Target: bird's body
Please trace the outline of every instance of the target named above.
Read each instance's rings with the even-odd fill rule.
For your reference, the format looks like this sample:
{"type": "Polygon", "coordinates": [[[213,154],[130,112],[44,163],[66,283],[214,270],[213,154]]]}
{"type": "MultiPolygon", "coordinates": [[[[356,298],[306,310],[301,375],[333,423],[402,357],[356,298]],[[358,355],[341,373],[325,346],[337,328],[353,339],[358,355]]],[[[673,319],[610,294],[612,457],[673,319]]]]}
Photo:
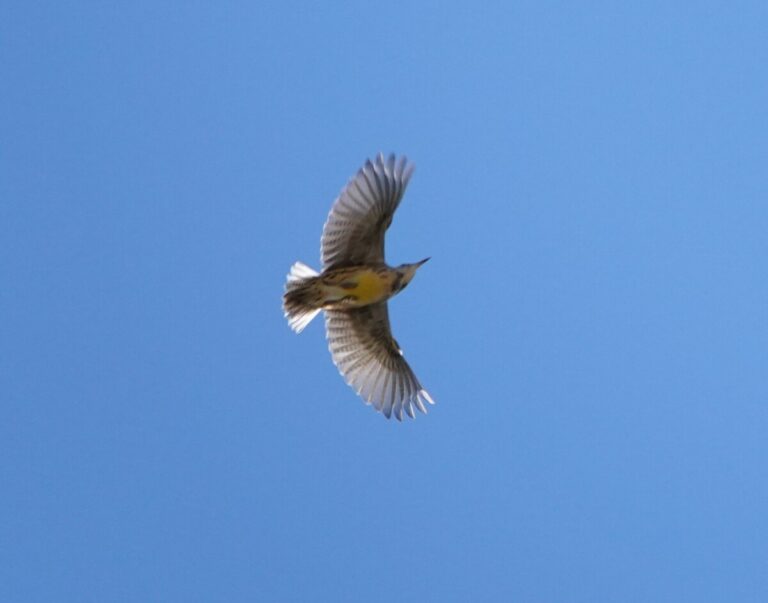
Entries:
{"type": "Polygon", "coordinates": [[[393,154],[386,160],[380,154],[374,162],[369,161],[348,184],[334,204],[324,228],[321,244],[324,271],[318,273],[301,262],[296,262],[289,273],[282,306],[292,329],[300,333],[322,309],[326,312],[327,337],[334,362],[349,384],[369,403],[389,417],[392,413],[401,420],[403,411],[413,418],[415,407],[426,413],[424,402],[434,403],[402,356],[402,352],[391,334],[386,301],[406,287],[425,260],[396,267],[388,267],[384,261],[384,234],[400,201],[413,169],[404,157],[397,162],[393,154]]]}
{"type": "Polygon", "coordinates": [[[405,267],[393,268],[385,265],[377,266],[369,266],[361,265],[327,270],[319,275],[305,279],[301,287],[288,288],[284,301],[288,309],[295,304],[309,304],[313,309],[338,310],[360,307],[387,300],[401,290],[407,282],[408,271],[405,267]]]}

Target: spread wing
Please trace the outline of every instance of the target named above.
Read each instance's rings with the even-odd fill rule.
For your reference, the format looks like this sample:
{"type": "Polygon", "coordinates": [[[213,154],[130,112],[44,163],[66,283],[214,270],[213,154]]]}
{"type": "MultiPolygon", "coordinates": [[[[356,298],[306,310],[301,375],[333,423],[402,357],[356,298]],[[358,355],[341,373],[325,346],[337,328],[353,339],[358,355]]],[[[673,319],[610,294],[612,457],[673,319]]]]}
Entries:
{"type": "Polygon", "coordinates": [[[321,242],[321,256],[324,269],[364,264],[384,264],[384,235],[400,202],[414,168],[404,156],[397,160],[393,154],[386,159],[380,153],[374,162],[368,161],[349,182],[335,201],[324,227],[321,242]]]}
{"type": "Polygon", "coordinates": [[[326,327],[329,346],[334,362],[347,383],[368,403],[389,418],[393,412],[398,420],[402,420],[403,410],[410,417],[414,417],[414,406],[423,413],[427,412],[424,402],[435,404],[427,391],[423,388],[407,363],[391,333],[386,301],[360,308],[341,311],[326,311],[326,327]]]}

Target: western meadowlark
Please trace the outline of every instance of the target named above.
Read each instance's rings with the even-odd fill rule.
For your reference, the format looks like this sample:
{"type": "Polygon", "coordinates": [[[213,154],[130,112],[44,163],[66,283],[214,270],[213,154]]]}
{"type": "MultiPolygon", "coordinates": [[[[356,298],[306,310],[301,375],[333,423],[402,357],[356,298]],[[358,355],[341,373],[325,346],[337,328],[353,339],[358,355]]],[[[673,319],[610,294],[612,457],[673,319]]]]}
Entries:
{"type": "Polygon", "coordinates": [[[324,227],[321,240],[321,257],[324,270],[320,273],[297,261],[288,273],[282,308],[291,328],[299,334],[321,310],[325,310],[327,338],[333,361],[346,381],[361,397],[388,418],[393,414],[400,421],[404,412],[413,419],[415,407],[426,414],[425,402],[435,404],[405,360],[403,354],[390,329],[387,300],[405,288],[426,260],[393,268],[386,265],[384,258],[384,235],[402,198],[414,167],[404,156],[398,159],[392,154],[386,160],[380,153],[374,162],[368,161],[349,182],[334,202],[324,227]]]}

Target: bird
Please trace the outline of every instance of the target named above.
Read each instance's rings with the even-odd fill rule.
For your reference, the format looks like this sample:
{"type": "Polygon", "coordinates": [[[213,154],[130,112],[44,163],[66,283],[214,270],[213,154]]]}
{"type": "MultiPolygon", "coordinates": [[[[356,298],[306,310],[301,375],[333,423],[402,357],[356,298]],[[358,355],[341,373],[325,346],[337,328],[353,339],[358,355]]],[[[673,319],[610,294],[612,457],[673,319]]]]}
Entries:
{"type": "Polygon", "coordinates": [[[392,415],[400,422],[404,414],[414,419],[416,410],[427,413],[426,403],[433,405],[434,401],[406,361],[399,345],[391,333],[387,300],[402,291],[410,283],[417,271],[429,258],[395,267],[387,266],[384,257],[385,232],[390,225],[414,170],[414,165],[404,156],[398,158],[392,153],[386,159],[380,152],[372,162],[369,158],[342,190],[334,202],[324,226],[321,239],[322,272],[318,272],[300,261],[293,263],[288,274],[283,297],[283,311],[292,330],[300,334],[320,311],[324,311],[328,346],[334,363],[345,380],[367,404],[383,414],[388,420],[392,415]]]}

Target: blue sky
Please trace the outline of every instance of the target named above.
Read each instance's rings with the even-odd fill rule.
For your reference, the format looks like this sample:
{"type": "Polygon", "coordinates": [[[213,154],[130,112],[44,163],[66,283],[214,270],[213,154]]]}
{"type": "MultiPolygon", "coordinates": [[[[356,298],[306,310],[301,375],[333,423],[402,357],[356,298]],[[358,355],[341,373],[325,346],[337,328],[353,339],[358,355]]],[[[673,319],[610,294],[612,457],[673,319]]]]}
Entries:
{"type": "Polygon", "coordinates": [[[764,601],[768,599],[768,170],[767,10],[764,3],[410,3],[128,3],[42,3],[5,3],[0,10],[0,460],[0,601],[764,601]],[[319,268],[319,234],[334,197],[366,158],[379,151],[405,153],[417,169],[386,241],[392,265],[432,257],[407,290],[389,304],[394,332],[419,378],[438,402],[429,414],[399,425],[362,405],[331,363],[320,320],[298,337],[287,328],[279,304],[286,272],[297,258],[319,268]]]}

